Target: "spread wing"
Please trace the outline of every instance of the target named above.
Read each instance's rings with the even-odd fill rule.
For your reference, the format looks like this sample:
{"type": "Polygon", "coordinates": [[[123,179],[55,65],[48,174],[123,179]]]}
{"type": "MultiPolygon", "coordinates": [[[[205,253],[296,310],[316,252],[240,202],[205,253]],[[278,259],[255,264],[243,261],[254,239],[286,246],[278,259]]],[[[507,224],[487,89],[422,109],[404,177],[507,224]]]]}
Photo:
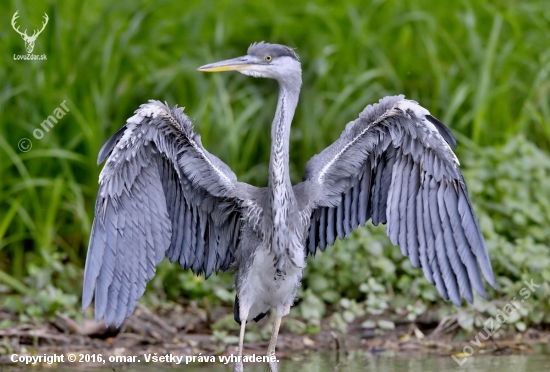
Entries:
{"type": "Polygon", "coordinates": [[[459,168],[459,163],[449,144],[456,146],[456,142],[448,129],[414,101],[405,100],[403,96],[382,98],[379,103],[366,108],[355,121],[349,123],[338,140],[307,163],[304,179],[320,190],[318,198],[312,200],[313,208],[306,250],[314,255],[318,246],[322,251],[334,242],[337,235],[341,240],[354,229],[372,219],[373,224],[387,224],[387,233],[393,244],[399,245],[404,255],[409,257],[413,267],[421,268],[429,282],[435,285],[443,298],[452,300],[459,307],[461,303],[460,291],[470,304],[473,300],[472,287],[484,298],[485,292],[478,265],[489,283],[494,286],[493,273],[484,241],[470,201],[465,183],[459,168]]]}
{"type": "Polygon", "coordinates": [[[107,325],[114,322],[117,326],[132,313],[136,302],[143,294],[147,282],[153,278],[156,266],[166,257],[197,274],[204,273],[208,278],[214,270],[229,270],[240,236],[243,184],[237,182],[236,177],[227,165],[204,149],[198,134],[194,133],[191,121],[180,108],[171,109],[157,101],[150,101],[140,108],[115,135],[108,140],[100,152],[98,163],[108,157],[99,179],[100,184],[85,269],[83,291],[83,310],[89,306],[95,289],[95,313],[96,321],[104,317],[107,325]]]}

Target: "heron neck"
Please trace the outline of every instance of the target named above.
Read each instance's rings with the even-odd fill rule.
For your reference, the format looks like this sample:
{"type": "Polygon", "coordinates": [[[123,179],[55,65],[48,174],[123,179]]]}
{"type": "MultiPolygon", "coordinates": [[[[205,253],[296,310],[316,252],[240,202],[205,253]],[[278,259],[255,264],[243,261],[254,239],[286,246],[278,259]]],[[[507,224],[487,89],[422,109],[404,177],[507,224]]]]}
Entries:
{"type": "Polygon", "coordinates": [[[279,96],[275,117],[272,125],[271,136],[272,140],[271,145],[271,155],[269,173],[269,179],[270,187],[291,187],[289,171],[289,150],[290,130],[292,121],[297,104],[299,95],[299,89],[290,89],[284,85],[280,85],[279,96]]]}

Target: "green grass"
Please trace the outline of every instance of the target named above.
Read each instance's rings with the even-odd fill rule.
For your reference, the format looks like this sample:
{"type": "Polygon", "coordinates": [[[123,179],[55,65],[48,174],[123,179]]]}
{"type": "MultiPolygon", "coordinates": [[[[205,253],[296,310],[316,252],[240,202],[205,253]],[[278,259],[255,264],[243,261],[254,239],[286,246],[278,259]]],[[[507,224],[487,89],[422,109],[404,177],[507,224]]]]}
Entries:
{"type": "MultiPolygon", "coordinates": [[[[386,95],[402,93],[419,102],[452,128],[460,143],[458,155],[474,159],[464,165],[478,171],[466,172],[468,183],[485,174],[505,176],[506,162],[514,159],[509,153],[496,160],[490,155],[520,134],[542,151],[536,156],[547,157],[550,146],[550,50],[546,41],[550,32],[550,8],[546,0],[522,1],[348,1],[343,5],[333,1],[300,2],[283,0],[276,2],[246,1],[101,1],[90,2],[2,2],[1,52],[0,77],[0,293],[30,295],[46,289],[60,294],[44,300],[36,307],[50,312],[60,307],[75,314],[100,169],[94,165],[102,143],[119,128],[139,105],[152,98],[183,106],[194,121],[206,148],[231,166],[241,181],[265,186],[269,153],[269,129],[276,102],[276,82],[246,77],[236,73],[205,74],[195,71],[202,64],[244,54],[250,42],[263,40],[295,46],[302,62],[304,84],[291,136],[291,172],[293,181],[300,180],[306,161],[337,138],[347,122],[353,120],[364,107],[386,95]],[[11,55],[24,53],[24,42],[10,27],[9,18],[19,9],[21,29],[38,27],[45,11],[51,20],[37,40],[34,54],[47,54],[47,61],[14,61],[11,55]],[[66,99],[70,111],[39,141],[31,133],[66,99]],[[17,149],[18,140],[25,137],[33,141],[32,151],[24,153],[17,149]]],[[[505,232],[501,225],[513,230],[515,211],[508,203],[507,188],[501,185],[493,196],[476,189],[474,201],[481,215],[494,220],[498,236],[514,249],[521,237],[505,232]]],[[[218,288],[230,288],[228,277],[209,280],[206,285],[164,264],[154,285],[172,296],[199,297],[218,288]],[[173,280],[183,281],[178,287],[166,288],[173,280]]],[[[532,232],[535,245],[544,247],[538,254],[548,256],[549,235],[545,227],[532,232]]],[[[544,170],[517,181],[532,183],[534,188],[547,183],[549,174],[544,170]]],[[[390,247],[379,231],[363,233],[383,240],[385,256],[398,261],[398,249],[390,247]]],[[[341,296],[363,298],[360,293],[349,290],[358,284],[348,280],[337,288],[341,296]]],[[[496,266],[501,276],[528,269],[525,263],[496,266]]],[[[408,293],[407,287],[395,274],[387,277],[396,292],[408,293]]],[[[538,206],[548,213],[547,204],[535,200],[517,208],[538,206]]],[[[411,271],[410,276],[423,287],[420,271],[411,271]]],[[[483,227],[490,244],[497,244],[488,226],[483,227]]],[[[17,295],[2,306],[17,308],[17,295]]],[[[529,221],[539,227],[548,221],[529,221]]],[[[498,180],[487,175],[488,181],[498,185],[498,180]]],[[[366,260],[369,251],[358,254],[366,260]]],[[[357,236],[349,244],[364,240],[357,236]]],[[[495,247],[494,255],[505,254],[495,247]]]]}

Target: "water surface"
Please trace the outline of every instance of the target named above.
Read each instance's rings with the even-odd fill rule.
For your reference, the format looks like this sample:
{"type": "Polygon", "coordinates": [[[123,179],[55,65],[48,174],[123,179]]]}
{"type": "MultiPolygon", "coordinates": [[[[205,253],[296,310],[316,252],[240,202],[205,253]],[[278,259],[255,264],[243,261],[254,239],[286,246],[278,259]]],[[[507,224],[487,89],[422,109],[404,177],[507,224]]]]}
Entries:
{"type": "MultiPolygon", "coordinates": [[[[355,351],[346,356],[341,356],[338,361],[334,352],[316,352],[304,356],[298,355],[291,359],[282,359],[279,364],[279,372],[402,372],[481,371],[520,372],[545,372],[550,371],[550,353],[548,353],[548,346],[537,349],[537,353],[528,355],[485,355],[477,354],[467,359],[461,366],[449,356],[418,354],[412,357],[408,357],[401,353],[384,353],[376,354],[366,351],[355,351]]],[[[219,362],[172,366],[162,363],[147,363],[142,362],[125,365],[113,365],[108,368],[86,368],[85,364],[80,365],[78,370],[105,372],[121,371],[130,372],[155,371],[159,372],[180,370],[192,372],[204,371],[209,372],[233,372],[233,364],[225,365],[219,362]]],[[[267,372],[269,367],[265,364],[253,363],[245,363],[244,368],[245,372],[267,372]]],[[[48,372],[75,370],[74,365],[67,365],[65,369],[48,368],[48,372]]],[[[0,368],[0,371],[11,372],[22,370],[25,368],[0,368]]]]}

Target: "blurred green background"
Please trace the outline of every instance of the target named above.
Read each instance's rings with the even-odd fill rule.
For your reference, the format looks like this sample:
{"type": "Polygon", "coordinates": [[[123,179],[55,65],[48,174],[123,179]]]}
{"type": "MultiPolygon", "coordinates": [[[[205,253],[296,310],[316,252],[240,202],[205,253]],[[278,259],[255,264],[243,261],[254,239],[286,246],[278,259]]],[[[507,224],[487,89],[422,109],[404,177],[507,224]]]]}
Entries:
{"type": "MultiPolygon", "coordinates": [[[[386,95],[402,94],[419,102],[450,127],[460,143],[457,152],[488,247],[496,277],[497,289],[488,289],[488,301],[477,298],[475,305],[458,309],[442,300],[436,291],[385,236],[385,227],[367,227],[309,262],[299,296],[302,302],[293,309],[293,331],[317,332],[322,317],[330,316],[330,325],[343,330],[351,322],[366,315],[378,321],[364,322],[363,327],[392,328],[396,319],[412,321],[422,316],[437,319],[453,313],[464,332],[472,330],[514,297],[529,279],[542,285],[509,321],[507,327],[518,330],[550,324],[550,81],[550,4],[547,0],[453,1],[428,0],[348,1],[136,1],[14,1],[1,2],[0,87],[0,310],[17,314],[20,322],[45,322],[58,311],[79,319],[82,276],[100,168],[96,166],[97,153],[105,140],[118,129],[140,104],[152,98],[186,107],[206,148],[227,163],[241,180],[260,186],[266,185],[270,138],[268,134],[277,96],[276,82],[250,78],[236,73],[204,74],[195,70],[203,64],[244,54],[250,42],[265,40],[295,47],[302,60],[304,84],[291,135],[291,173],[293,181],[300,181],[306,161],[336,139],[348,121],[354,120],[365,106],[386,95]],[[18,9],[20,29],[38,29],[46,12],[50,21],[37,40],[33,54],[46,54],[47,61],[15,61],[13,54],[26,54],[23,40],[10,26],[11,17],[18,9]],[[70,111],[40,139],[33,138],[33,131],[66,100],[70,111]],[[22,137],[32,140],[32,150],[23,153],[17,146],[22,137]]],[[[204,280],[163,261],[142,302],[154,308],[166,300],[184,304],[206,298],[214,304],[233,305],[230,273],[204,280]]],[[[221,329],[234,327],[230,320],[221,329]]]]}

